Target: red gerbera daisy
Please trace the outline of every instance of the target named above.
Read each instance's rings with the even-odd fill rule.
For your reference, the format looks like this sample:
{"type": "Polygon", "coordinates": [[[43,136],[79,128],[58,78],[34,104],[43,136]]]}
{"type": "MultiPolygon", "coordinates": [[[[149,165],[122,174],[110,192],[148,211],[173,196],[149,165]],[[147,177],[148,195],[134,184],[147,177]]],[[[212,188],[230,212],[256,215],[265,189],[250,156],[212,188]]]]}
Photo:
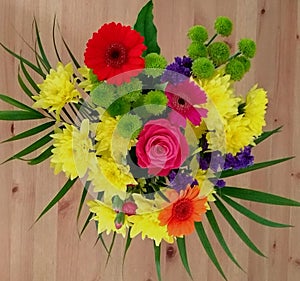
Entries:
{"type": "Polygon", "coordinates": [[[124,26],[119,23],[111,22],[113,23],[104,24],[97,32],[93,33],[93,37],[88,40],[86,49],[84,54],[86,66],[92,69],[100,81],[110,79],[106,82],[120,85],[119,84],[130,81],[130,77],[138,75],[145,66],[144,60],[141,56],[146,47],[143,43],[144,39],[137,31],[132,30],[130,26],[124,26]]]}
{"type": "Polygon", "coordinates": [[[186,190],[181,192],[177,200],[161,211],[158,217],[160,221],[160,225],[167,225],[168,235],[179,236],[190,234],[194,231],[194,222],[198,222],[201,221],[201,217],[206,211],[205,205],[207,201],[207,198],[199,198],[199,187],[195,185],[192,189],[189,185],[186,190]]]}

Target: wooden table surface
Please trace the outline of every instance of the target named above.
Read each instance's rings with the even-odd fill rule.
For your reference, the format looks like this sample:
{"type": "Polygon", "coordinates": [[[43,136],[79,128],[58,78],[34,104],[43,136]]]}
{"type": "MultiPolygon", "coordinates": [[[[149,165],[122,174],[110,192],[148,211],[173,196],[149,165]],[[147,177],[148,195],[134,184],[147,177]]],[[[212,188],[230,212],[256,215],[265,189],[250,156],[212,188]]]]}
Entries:
{"type": "MultiPolygon", "coordinates": [[[[212,0],[208,1],[192,0],[154,0],[155,22],[158,28],[158,40],[164,54],[170,63],[175,55],[184,55],[188,42],[186,35],[188,28],[195,24],[206,25],[211,33],[215,17],[219,15],[229,16],[235,24],[233,34],[226,40],[234,51],[239,38],[250,37],[257,41],[257,55],[253,61],[251,70],[237,87],[240,94],[245,94],[253,84],[258,83],[268,91],[269,105],[266,130],[284,125],[282,132],[253,150],[258,161],[292,155],[297,157],[291,161],[235,179],[236,185],[267,191],[300,200],[300,132],[299,128],[300,110],[300,0],[212,0]]],[[[94,245],[96,237],[95,227],[91,223],[80,241],[77,233],[76,214],[82,188],[81,184],[76,185],[63,200],[36,224],[32,226],[34,220],[66,181],[64,175],[54,176],[48,162],[32,167],[21,161],[12,161],[1,166],[0,175],[0,281],[122,281],[122,269],[121,263],[124,241],[118,238],[109,265],[105,267],[106,255],[100,244],[94,245]]],[[[32,22],[35,16],[40,28],[41,36],[51,60],[55,65],[55,55],[53,51],[51,34],[54,14],[66,41],[82,64],[86,40],[106,21],[117,21],[132,25],[139,10],[148,1],[144,0],[74,0],[70,1],[52,0],[0,0],[0,41],[16,51],[32,59],[32,54],[25,41],[33,45],[32,22]]],[[[271,219],[296,225],[289,229],[275,229],[264,227],[235,214],[239,223],[268,258],[259,257],[244,245],[225,222],[221,220],[222,228],[232,250],[247,273],[240,271],[227,257],[217,244],[215,249],[229,281],[300,281],[300,209],[247,204],[252,210],[271,219]]],[[[133,242],[128,254],[123,275],[123,280],[156,281],[156,277],[152,247],[152,241],[143,241],[138,237],[133,242]]],[[[217,281],[223,279],[207,257],[196,236],[192,235],[187,239],[191,267],[195,281],[217,281]]],[[[18,63],[1,49],[0,54],[0,93],[7,93],[30,105],[30,100],[23,95],[17,83],[18,63]]],[[[162,269],[163,281],[185,281],[190,279],[183,269],[177,250],[162,244],[162,269]]],[[[26,129],[38,122],[0,122],[0,141],[26,129]]],[[[26,140],[13,143],[0,144],[0,162],[27,145],[26,140]]],[[[68,57],[60,41],[58,46],[65,63],[68,57]]],[[[0,109],[12,108],[0,102],[0,109]]]]}

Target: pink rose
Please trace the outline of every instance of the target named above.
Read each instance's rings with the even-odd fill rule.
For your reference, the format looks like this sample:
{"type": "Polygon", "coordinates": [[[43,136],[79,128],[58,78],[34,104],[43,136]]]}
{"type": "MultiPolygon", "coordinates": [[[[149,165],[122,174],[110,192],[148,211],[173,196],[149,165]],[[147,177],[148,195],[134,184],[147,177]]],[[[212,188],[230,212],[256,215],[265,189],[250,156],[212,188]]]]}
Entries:
{"type": "Polygon", "coordinates": [[[143,129],[140,133],[136,147],[136,153],[138,161],[138,165],[143,168],[148,168],[149,174],[161,176],[167,176],[172,169],[175,169],[180,167],[187,157],[189,153],[189,148],[186,140],[179,127],[172,124],[166,119],[158,119],[156,120],[152,120],[146,123],[143,129]]]}

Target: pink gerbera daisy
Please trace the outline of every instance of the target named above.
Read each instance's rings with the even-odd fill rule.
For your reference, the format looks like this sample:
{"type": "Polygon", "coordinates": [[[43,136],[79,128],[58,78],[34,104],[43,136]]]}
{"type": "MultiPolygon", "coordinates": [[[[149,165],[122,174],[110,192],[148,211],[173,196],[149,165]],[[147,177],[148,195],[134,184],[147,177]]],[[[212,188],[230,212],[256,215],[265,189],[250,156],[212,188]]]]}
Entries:
{"type": "Polygon", "coordinates": [[[202,117],[206,117],[207,110],[198,106],[206,102],[206,95],[204,91],[198,86],[193,82],[188,79],[176,85],[169,83],[165,89],[165,93],[168,99],[168,106],[177,112],[179,114],[174,114],[171,112],[170,116],[171,122],[175,118],[177,119],[176,122],[185,125],[186,124],[185,119],[189,119],[193,125],[200,125],[202,117]],[[181,120],[178,120],[178,116],[182,116],[181,120]]]}

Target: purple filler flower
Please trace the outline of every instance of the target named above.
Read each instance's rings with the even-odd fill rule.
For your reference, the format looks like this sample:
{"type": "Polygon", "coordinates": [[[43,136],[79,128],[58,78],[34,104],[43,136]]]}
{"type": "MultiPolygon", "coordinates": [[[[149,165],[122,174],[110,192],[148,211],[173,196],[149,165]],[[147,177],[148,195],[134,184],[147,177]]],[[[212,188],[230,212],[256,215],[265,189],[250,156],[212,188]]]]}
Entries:
{"type": "Polygon", "coordinates": [[[162,82],[169,82],[175,84],[182,82],[188,78],[186,77],[190,77],[191,75],[192,60],[188,57],[184,56],[183,58],[177,57],[175,58],[175,62],[172,63],[166,67],[166,71],[164,73],[161,78],[162,82]]]}
{"type": "Polygon", "coordinates": [[[170,175],[169,173],[170,186],[174,189],[179,193],[181,190],[185,190],[188,184],[192,185],[194,181],[193,177],[188,174],[187,174],[180,172],[176,173],[175,171],[171,171],[170,175]]]}
{"type": "Polygon", "coordinates": [[[248,167],[249,166],[253,164],[254,158],[252,154],[251,156],[251,146],[246,146],[244,149],[239,152],[234,156],[230,153],[227,154],[225,160],[224,166],[224,170],[232,168],[233,170],[237,170],[248,167]]]}

